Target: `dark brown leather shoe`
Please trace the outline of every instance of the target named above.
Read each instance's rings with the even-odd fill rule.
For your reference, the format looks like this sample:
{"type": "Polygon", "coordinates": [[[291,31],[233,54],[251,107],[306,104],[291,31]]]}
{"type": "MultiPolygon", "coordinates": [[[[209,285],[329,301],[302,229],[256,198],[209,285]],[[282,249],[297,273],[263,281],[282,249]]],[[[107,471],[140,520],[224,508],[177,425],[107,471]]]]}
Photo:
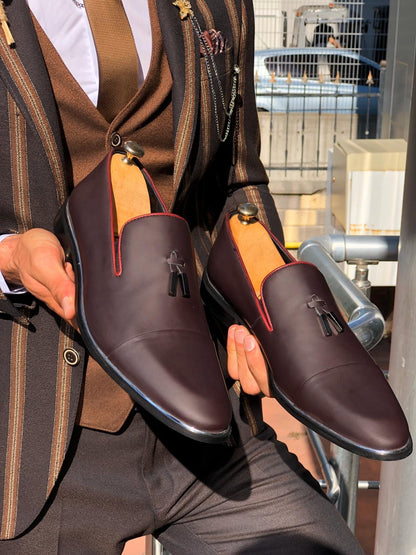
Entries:
{"type": "Polygon", "coordinates": [[[406,419],[399,404],[384,375],[344,321],[323,276],[313,264],[296,261],[271,233],[256,218],[246,225],[239,220],[239,214],[228,214],[211,251],[201,290],[203,298],[211,314],[227,326],[233,323],[245,324],[257,338],[268,362],[270,388],[277,400],[299,420],[333,442],[357,454],[375,459],[392,460],[403,458],[412,452],[412,443],[406,419]]]}
{"type": "MultiPolygon", "coordinates": [[[[231,408],[223,376],[209,331],[200,297],[189,228],[185,220],[166,211],[149,177],[136,158],[126,160],[145,184],[152,213],[140,214],[117,226],[113,205],[117,196],[112,165],[117,157],[125,156],[124,152],[111,152],[100,165],[77,186],[65,202],[56,223],[56,233],[71,257],[76,275],[77,305],[77,321],[85,344],[93,357],[133,399],[166,425],[191,438],[210,443],[223,441],[230,433],[231,408]]],[[[123,180],[126,169],[120,164],[118,170],[123,180]]]]}

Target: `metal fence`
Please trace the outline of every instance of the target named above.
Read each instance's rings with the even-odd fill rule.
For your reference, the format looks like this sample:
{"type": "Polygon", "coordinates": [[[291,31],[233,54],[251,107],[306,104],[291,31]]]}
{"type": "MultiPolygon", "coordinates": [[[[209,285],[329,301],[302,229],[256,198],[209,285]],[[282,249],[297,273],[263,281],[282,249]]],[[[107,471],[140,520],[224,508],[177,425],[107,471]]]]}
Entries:
{"type": "Polygon", "coordinates": [[[321,80],[316,82],[297,80],[289,75],[283,78],[283,86],[277,82],[271,82],[268,90],[258,87],[256,91],[258,105],[267,104],[269,109],[259,108],[259,115],[262,144],[262,160],[270,174],[279,172],[279,177],[287,177],[289,173],[297,172],[295,177],[311,177],[326,173],[328,151],[339,139],[374,138],[379,135],[378,107],[381,101],[384,74],[381,70],[377,87],[370,72],[364,85],[354,85],[348,88],[343,87],[342,81],[328,82],[321,80]]]}
{"type": "Polygon", "coordinates": [[[342,48],[358,52],[378,62],[386,57],[387,34],[389,11],[389,0],[350,0],[329,2],[324,0],[253,0],[255,14],[256,34],[255,50],[285,47],[305,47],[326,45],[329,34],[333,36],[342,48]]]}
{"type": "Polygon", "coordinates": [[[310,0],[254,0],[256,24],[255,68],[256,100],[260,120],[262,137],[262,159],[271,174],[277,172],[283,176],[308,177],[326,172],[328,150],[338,138],[373,138],[378,136],[378,113],[383,90],[383,67],[380,61],[385,59],[387,38],[388,0],[352,0],[327,4],[310,0]]]}

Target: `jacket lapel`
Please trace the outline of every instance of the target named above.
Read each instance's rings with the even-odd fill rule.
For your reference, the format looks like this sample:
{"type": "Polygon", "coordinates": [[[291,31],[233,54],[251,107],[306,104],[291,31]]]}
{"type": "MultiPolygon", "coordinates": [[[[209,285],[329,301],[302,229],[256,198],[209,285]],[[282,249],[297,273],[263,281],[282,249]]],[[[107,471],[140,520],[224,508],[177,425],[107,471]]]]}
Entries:
{"type": "Polygon", "coordinates": [[[12,47],[8,46],[2,31],[0,29],[0,76],[6,84],[11,95],[28,123],[40,138],[44,147],[58,192],[58,197],[61,203],[66,195],[65,179],[63,168],[63,149],[60,140],[60,129],[58,116],[49,79],[32,22],[30,13],[25,0],[13,0],[6,8],[9,24],[16,44],[12,47]]]}
{"type": "Polygon", "coordinates": [[[179,8],[173,4],[173,0],[156,0],[156,4],[165,47],[173,79],[173,88],[172,95],[175,144],[174,188],[177,190],[181,184],[189,158],[196,129],[200,88],[200,62],[198,41],[193,30],[189,17],[181,20],[179,8]]]}

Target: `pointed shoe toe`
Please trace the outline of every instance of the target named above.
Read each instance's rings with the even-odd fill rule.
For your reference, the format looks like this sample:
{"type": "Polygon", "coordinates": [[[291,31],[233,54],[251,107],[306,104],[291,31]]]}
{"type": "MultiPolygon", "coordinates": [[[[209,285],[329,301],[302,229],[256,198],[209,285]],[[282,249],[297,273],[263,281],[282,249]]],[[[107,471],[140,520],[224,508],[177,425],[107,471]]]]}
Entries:
{"type": "MultiPolygon", "coordinates": [[[[114,213],[113,204],[116,196],[112,160],[114,153],[110,153],[99,166],[75,188],[64,204],[56,222],[56,232],[71,258],[75,271],[77,320],[84,343],[91,354],[103,368],[134,400],[167,426],[193,439],[210,443],[222,442],[230,433],[231,407],[223,375],[210,334],[200,296],[190,232],[185,220],[166,211],[150,178],[139,165],[135,166],[148,197],[144,213],[133,214],[126,218],[114,213]]],[[[120,166],[121,178],[131,169],[120,166]]],[[[122,209],[128,213],[128,204],[122,209]]]]}
{"type": "Polygon", "coordinates": [[[406,418],[384,375],[350,329],[341,314],[323,276],[313,264],[296,261],[274,236],[257,220],[239,222],[240,214],[232,213],[227,215],[211,251],[202,284],[201,294],[209,313],[225,328],[234,323],[246,325],[257,338],[268,364],[269,382],[272,394],[289,412],[306,425],[340,446],[360,455],[381,460],[393,460],[406,457],[413,449],[406,418]]]}
{"type": "MultiPolygon", "coordinates": [[[[390,387],[386,387],[386,379],[383,373],[376,365],[372,366],[366,362],[358,361],[325,370],[319,373],[304,384],[297,393],[296,403],[306,415],[310,415],[317,423],[321,434],[331,440],[336,434],[338,438],[337,443],[359,455],[381,460],[397,460],[408,456],[412,450],[412,442],[405,417],[390,387]],[[353,417],[353,426],[350,424],[353,417]]],[[[303,420],[307,424],[307,416],[303,420]]]]}
{"type": "Polygon", "coordinates": [[[191,437],[196,436],[209,442],[225,440],[229,431],[223,424],[230,421],[230,412],[227,393],[222,382],[212,378],[212,369],[217,363],[216,357],[204,334],[191,330],[175,330],[170,328],[146,333],[131,339],[116,348],[108,357],[115,368],[124,368],[123,380],[127,380],[148,411],[152,413],[159,407],[159,419],[177,430],[185,429],[191,437]],[[146,370],[146,375],[137,374],[135,360],[139,360],[146,370]],[[189,364],[183,364],[185,351],[189,364]],[[172,425],[176,421],[177,427],[172,425]]]}

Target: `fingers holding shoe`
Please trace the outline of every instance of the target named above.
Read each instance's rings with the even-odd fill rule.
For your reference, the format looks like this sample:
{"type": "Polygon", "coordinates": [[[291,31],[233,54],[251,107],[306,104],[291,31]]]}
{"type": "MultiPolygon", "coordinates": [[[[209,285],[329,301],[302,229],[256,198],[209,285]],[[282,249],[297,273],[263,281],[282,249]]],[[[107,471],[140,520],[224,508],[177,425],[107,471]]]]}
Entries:
{"type": "Polygon", "coordinates": [[[229,328],[227,344],[228,362],[228,371],[230,376],[234,379],[239,381],[244,392],[248,394],[255,395],[262,393],[267,396],[271,396],[268,382],[267,365],[260,348],[255,338],[244,326],[237,325],[233,325],[229,328]]]}
{"type": "Polygon", "coordinates": [[[65,259],[64,251],[55,235],[45,229],[35,228],[24,233],[8,236],[0,245],[0,269],[6,281],[18,285],[22,285],[37,298],[45,303],[60,316],[69,321],[73,321],[75,317],[75,284],[72,266],[65,259]]]}

